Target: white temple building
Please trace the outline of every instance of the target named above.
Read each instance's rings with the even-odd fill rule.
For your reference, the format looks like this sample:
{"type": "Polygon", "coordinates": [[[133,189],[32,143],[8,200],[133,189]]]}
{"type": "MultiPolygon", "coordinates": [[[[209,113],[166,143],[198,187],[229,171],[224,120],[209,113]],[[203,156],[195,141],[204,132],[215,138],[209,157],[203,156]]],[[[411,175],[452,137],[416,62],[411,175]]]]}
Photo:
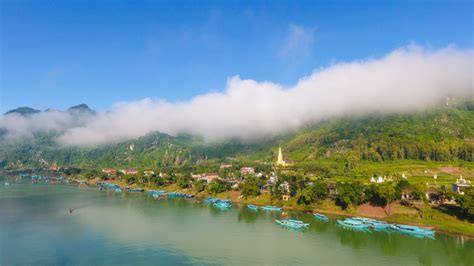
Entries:
{"type": "Polygon", "coordinates": [[[281,146],[279,146],[279,149],[277,161],[277,166],[287,166],[289,165],[283,158],[281,146]]]}

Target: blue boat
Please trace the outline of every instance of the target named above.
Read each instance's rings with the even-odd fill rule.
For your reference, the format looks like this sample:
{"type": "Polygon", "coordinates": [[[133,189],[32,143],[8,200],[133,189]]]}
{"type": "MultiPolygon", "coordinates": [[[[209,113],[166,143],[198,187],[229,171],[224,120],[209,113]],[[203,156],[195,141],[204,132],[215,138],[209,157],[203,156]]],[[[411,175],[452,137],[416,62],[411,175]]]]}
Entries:
{"type": "Polygon", "coordinates": [[[150,190],[146,192],[148,193],[148,194],[155,198],[159,198],[162,195],[166,195],[167,192],[162,190],[150,190]]]}
{"type": "Polygon", "coordinates": [[[398,232],[411,235],[418,237],[432,237],[435,235],[435,231],[431,229],[423,228],[421,228],[417,226],[404,225],[398,224],[394,224],[390,226],[390,228],[398,232]]]}
{"type": "Polygon", "coordinates": [[[297,220],[288,220],[282,219],[284,220],[275,220],[276,223],[284,227],[292,229],[303,229],[309,227],[309,223],[304,223],[303,221],[297,220]]]}
{"type": "Polygon", "coordinates": [[[283,209],[279,207],[273,206],[265,206],[260,208],[266,211],[282,211],[283,209]]]}
{"type": "Polygon", "coordinates": [[[33,175],[31,177],[32,181],[39,181],[44,180],[46,181],[51,178],[49,176],[33,175]]]}
{"type": "Polygon", "coordinates": [[[220,200],[216,198],[209,197],[207,198],[202,202],[205,204],[213,204],[219,202],[220,200]]]}
{"type": "Polygon", "coordinates": [[[217,203],[213,203],[213,206],[218,208],[222,210],[227,210],[231,208],[232,206],[232,205],[227,203],[221,202],[215,202],[217,203]]]}
{"type": "Polygon", "coordinates": [[[388,223],[384,221],[377,220],[369,218],[359,217],[356,217],[352,218],[347,218],[350,220],[357,221],[369,226],[369,227],[374,229],[377,230],[381,230],[388,229],[391,225],[388,223]]]}
{"type": "Polygon", "coordinates": [[[258,206],[250,204],[248,204],[247,207],[248,208],[255,211],[258,211],[258,206]]]}
{"type": "Polygon", "coordinates": [[[370,231],[369,226],[359,221],[354,220],[350,219],[346,219],[344,220],[337,220],[338,225],[342,226],[342,227],[351,229],[355,230],[364,231],[370,231]]]}
{"type": "Polygon", "coordinates": [[[144,189],[142,188],[130,188],[126,189],[128,192],[144,192],[144,189]]]}
{"type": "Polygon", "coordinates": [[[109,189],[114,190],[118,192],[122,192],[121,188],[118,185],[109,183],[100,182],[96,183],[102,188],[104,188],[101,190],[109,189]],[[121,191],[118,191],[119,190],[121,191]]]}
{"type": "Polygon", "coordinates": [[[316,214],[313,214],[315,218],[319,220],[324,222],[328,222],[329,220],[329,218],[325,215],[318,213],[314,213],[316,214]]]}

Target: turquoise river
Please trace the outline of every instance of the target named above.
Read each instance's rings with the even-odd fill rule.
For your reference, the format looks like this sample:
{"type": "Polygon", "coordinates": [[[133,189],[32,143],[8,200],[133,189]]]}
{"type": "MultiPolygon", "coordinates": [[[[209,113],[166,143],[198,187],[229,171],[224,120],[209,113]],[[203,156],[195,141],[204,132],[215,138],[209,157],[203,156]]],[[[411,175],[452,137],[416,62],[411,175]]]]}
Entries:
{"type": "Polygon", "coordinates": [[[143,193],[118,193],[111,191],[100,191],[95,188],[80,188],[70,185],[53,184],[12,183],[7,187],[2,180],[0,184],[0,265],[239,265],[474,265],[474,242],[461,237],[437,235],[435,239],[420,239],[395,233],[378,232],[366,233],[343,229],[335,225],[336,217],[331,217],[330,223],[323,223],[316,220],[309,214],[298,212],[290,212],[290,216],[310,223],[309,229],[302,232],[287,230],[276,225],[274,221],[280,214],[251,211],[243,206],[235,206],[229,211],[222,211],[209,206],[180,199],[156,200],[143,193]],[[71,214],[69,208],[75,209],[71,214]]]}

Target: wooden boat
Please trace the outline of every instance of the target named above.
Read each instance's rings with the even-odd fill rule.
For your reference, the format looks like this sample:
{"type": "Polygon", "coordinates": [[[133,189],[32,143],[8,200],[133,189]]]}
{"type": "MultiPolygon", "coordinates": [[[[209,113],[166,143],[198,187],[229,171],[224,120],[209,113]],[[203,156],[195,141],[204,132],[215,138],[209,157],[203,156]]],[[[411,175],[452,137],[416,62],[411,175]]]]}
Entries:
{"type": "Polygon", "coordinates": [[[142,188],[128,188],[127,191],[130,192],[144,192],[144,189],[142,188]]]}
{"type": "Polygon", "coordinates": [[[283,209],[279,207],[273,206],[265,206],[260,208],[266,211],[282,211],[283,209]]]}
{"type": "Polygon", "coordinates": [[[354,221],[357,221],[369,226],[369,227],[374,229],[377,230],[381,230],[388,229],[391,225],[388,223],[387,222],[369,218],[359,217],[356,217],[352,218],[347,218],[354,221]]]}
{"type": "Polygon", "coordinates": [[[329,220],[329,218],[325,215],[318,213],[314,213],[316,214],[313,214],[315,218],[321,221],[328,222],[329,220]]]}
{"type": "Polygon", "coordinates": [[[290,228],[293,229],[303,229],[309,227],[309,223],[304,223],[303,221],[297,220],[287,220],[283,219],[281,220],[275,220],[276,223],[284,227],[290,228]]]}
{"type": "Polygon", "coordinates": [[[206,198],[203,202],[205,204],[211,204],[218,203],[219,201],[219,199],[215,198],[210,197],[206,198]]]}
{"type": "Polygon", "coordinates": [[[215,202],[217,203],[213,203],[213,207],[214,206],[222,210],[227,210],[231,208],[232,206],[233,205],[223,202],[215,202]]]}
{"type": "Polygon", "coordinates": [[[349,228],[351,229],[363,231],[367,231],[369,230],[369,226],[359,221],[357,221],[350,219],[347,219],[343,220],[337,220],[338,225],[339,225],[345,228],[349,228]]]}
{"type": "Polygon", "coordinates": [[[394,224],[390,226],[390,228],[398,232],[399,232],[416,236],[434,236],[435,233],[436,232],[431,229],[418,227],[419,226],[415,226],[396,224],[394,224]]]}
{"type": "Polygon", "coordinates": [[[248,204],[247,207],[248,208],[255,211],[258,211],[258,206],[252,204],[248,204]]]}

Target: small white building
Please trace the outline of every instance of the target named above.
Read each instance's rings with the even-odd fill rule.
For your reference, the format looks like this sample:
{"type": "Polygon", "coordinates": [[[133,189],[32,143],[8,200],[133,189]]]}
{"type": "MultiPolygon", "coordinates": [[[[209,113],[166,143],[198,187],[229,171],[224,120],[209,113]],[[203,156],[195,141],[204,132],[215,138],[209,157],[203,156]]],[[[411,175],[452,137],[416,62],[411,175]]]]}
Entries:
{"type": "Polygon", "coordinates": [[[378,176],[378,177],[376,180],[372,175],[371,180],[370,182],[373,183],[381,183],[385,182],[385,180],[382,176],[378,176]]]}
{"type": "Polygon", "coordinates": [[[471,187],[471,182],[468,180],[463,179],[462,176],[460,178],[456,180],[456,183],[452,184],[452,191],[458,193],[462,195],[464,195],[464,193],[463,189],[465,189],[471,187]]]}

